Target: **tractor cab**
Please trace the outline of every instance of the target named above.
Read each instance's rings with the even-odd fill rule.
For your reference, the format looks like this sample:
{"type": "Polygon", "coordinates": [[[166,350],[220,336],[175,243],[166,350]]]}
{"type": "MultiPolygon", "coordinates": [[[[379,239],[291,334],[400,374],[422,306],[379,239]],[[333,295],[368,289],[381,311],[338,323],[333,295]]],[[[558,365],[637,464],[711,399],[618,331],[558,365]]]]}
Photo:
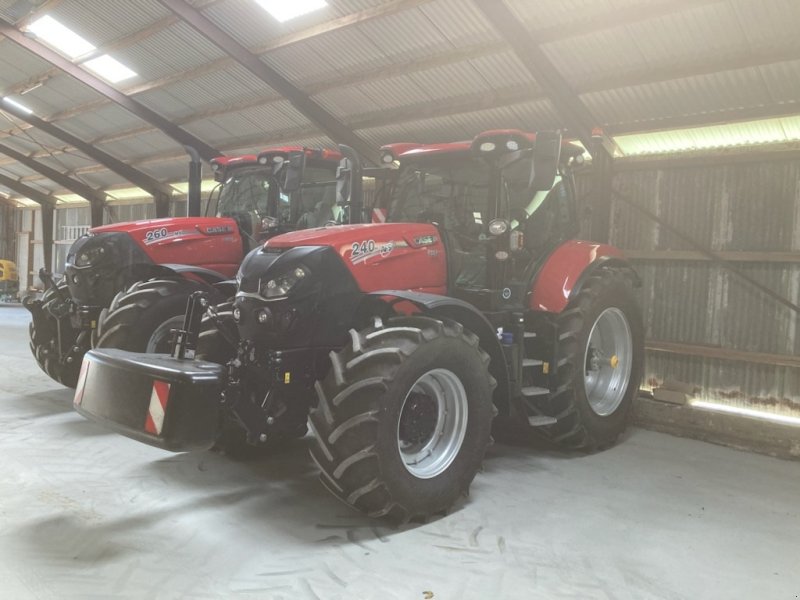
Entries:
{"type": "Polygon", "coordinates": [[[294,147],[284,147],[267,150],[257,155],[216,158],[211,163],[218,184],[210,194],[206,209],[206,216],[230,217],[235,219],[248,248],[255,247],[269,237],[288,231],[316,226],[316,221],[309,216],[315,213],[334,212],[336,208],[336,172],[341,156],[338,152],[294,147]]]}
{"type": "Polygon", "coordinates": [[[515,286],[520,294],[529,288],[529,276],[535,265],[562,242],[575,236],[578,230],[572,164],[581,161],[581,148],[571,144],[562,144],[560,135],[543,133],[536,135],[514,130],[486,131],[472,141],[431,145],[398,144],[384,147],[385,164],[400,164],[388,209],[387,221],[434,223],[442,234],[448,257],[448,287],[451,294],[485,310],[507,304],[515,295],[515,286]]]}

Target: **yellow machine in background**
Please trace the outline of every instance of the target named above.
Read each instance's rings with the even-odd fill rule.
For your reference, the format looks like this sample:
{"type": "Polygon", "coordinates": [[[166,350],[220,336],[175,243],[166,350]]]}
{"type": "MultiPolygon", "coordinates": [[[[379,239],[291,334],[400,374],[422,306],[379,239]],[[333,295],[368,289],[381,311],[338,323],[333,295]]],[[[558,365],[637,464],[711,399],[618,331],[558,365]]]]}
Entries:
{"type": "Polygon", "coordinates": [[[9,260],[0,259],[0,299],[4,296],[12,296],[16,298],[19,288],[19,282],[17,270],[15,263],[9,260]]]}

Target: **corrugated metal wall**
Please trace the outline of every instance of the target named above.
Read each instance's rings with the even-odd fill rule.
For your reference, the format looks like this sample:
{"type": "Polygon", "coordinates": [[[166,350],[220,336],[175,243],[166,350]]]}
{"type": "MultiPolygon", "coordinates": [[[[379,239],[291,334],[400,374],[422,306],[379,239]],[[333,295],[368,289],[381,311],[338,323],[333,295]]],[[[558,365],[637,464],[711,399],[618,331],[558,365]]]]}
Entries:
{"type": "MultiPolygon", "coordinates": [[[[772,299],[727,270],[707,260],[677,258],[669,252],[695,249],[690,245],[616,198],[612,205],[611,243],[630,251],[644,284],[640,291],[648,338],[651,348],[664,341],[688,346],[683,350],[673,347],[670,352],[647,350],[646,383],[652,388],[671,378],[700,387],[699,397],[740,407],[800,415],[800,315],[772,299]],[[738,351],[737,360],[719,358],[716,348],[738,351]]],[[[742,253],[734,256],[733,266],[795,304],[800,304],[800,159],[728,164],[711,164],[700,159],[696,166],[668,162],[633,169],[621,162],[613,186],[685,234],[714,251],[742,253]]],[[[590,198],[591,176],[578,180],[582,197],[590,198]]]]}

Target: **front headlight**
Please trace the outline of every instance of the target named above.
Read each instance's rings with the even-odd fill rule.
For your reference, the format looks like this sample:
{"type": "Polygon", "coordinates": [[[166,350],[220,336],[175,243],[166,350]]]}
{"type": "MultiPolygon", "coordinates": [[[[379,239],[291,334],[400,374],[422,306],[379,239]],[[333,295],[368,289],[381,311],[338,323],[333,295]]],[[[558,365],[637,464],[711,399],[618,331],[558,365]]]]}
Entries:
{"type": "Polygon", "coordinates": [[[295,287],[298,283],[309,275],[310,271],[304,266],[299,266],[282,275],[263,281],[260,287],[260,295],[266,299],[271,299],[284,297],[288,295],[289,291],[295,287]]]}
{"type": "Polygon", "coordinates": [[[75,258],[75,267],[87,267],[99,261],[105,255],[105,248],[102,246],[96,246],[96,247],[80,251],[75,258]]]}

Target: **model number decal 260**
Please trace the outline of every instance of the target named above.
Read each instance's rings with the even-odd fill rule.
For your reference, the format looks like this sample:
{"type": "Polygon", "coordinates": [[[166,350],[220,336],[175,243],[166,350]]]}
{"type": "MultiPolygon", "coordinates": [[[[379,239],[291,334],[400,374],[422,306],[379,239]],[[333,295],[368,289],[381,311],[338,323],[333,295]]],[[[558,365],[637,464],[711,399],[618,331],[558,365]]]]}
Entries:
{"type": "Polygon", "coordinates": [[[166,228],[160,228],[152,230],[146,232],[145,237],[145,242],[152,242],[163,238],[167,236],[168,232],[166,228]]]}

